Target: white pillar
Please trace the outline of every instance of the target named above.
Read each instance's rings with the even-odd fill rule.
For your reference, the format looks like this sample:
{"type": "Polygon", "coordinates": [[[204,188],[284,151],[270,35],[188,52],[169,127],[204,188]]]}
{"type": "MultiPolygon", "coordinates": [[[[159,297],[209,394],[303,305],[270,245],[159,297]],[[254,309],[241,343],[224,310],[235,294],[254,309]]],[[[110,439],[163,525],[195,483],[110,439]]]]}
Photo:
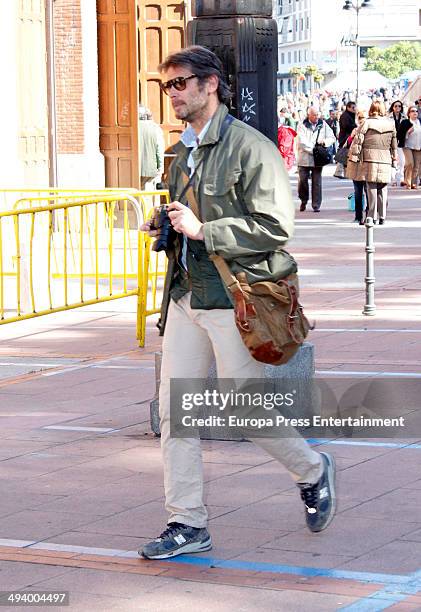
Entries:
{"type": "MultiPolygon", "coordinates": [[[[1,7],[0,32],[0,55],[2,59],[1,76],[3,94],[0,97],[0,115],[2,119],[2,145],[0,149],[0,163],[1,173],[0,188],[9,188],[23,186],[24,180],[23,167],[18,154],[19,108],[17,76],[18,72],[16,68],[18,64],[17,17],[17,2],[2,2],[1,7]]],[[[0,203],[0,210],[4,210],[5,204],[2,197],[0,203]]]]}
{"type": "Polygon", "coordinates": [[[96,3],[91,0],[80,0],[81,12],[82,34],[83,91],[84,127],[84,152],[80,154],[58,154],[58,177],[59,187],[90,188],[105,187],[105,169],[104,158],[99,149],[99,104],[98,79],[97,23],[96,3]]]}

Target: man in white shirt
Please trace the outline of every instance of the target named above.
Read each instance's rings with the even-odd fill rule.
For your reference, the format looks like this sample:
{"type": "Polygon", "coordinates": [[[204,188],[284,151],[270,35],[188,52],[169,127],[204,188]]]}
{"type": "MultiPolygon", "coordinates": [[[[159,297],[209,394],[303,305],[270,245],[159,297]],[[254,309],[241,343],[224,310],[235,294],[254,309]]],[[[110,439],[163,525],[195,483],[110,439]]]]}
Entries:
{"type": "Polygon", "coordinates": [[[316,167],[313,155],[313,150],[316,143],[329,147],[334,144],[336,140],[333,131],[325,121],[321,119],[319,111],[310,106],[307,112],[307,117],[298,128],[298,162],[297,160],[299,178],[298,185],[298,195],[301,202],[300,209],[301,212],[305,211],[309,198],[309,180],[311,176],[311,198],[313,211],[316,213],[320,212],[322,200],[322,167],[316,167]]]}

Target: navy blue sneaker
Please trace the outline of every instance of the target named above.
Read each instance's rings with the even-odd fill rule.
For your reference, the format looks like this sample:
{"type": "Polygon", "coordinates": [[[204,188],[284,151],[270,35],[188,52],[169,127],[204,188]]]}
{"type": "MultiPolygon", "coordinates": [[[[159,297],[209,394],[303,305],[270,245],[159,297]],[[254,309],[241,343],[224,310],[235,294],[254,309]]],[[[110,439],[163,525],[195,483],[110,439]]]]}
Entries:
{"type": "Polygon", "coordinates": [[[206,528],[196,528],[175,522],[169,524],[166,530],[157,538],[139,550],[139,554],[143,557],[149,559],[164,559],[187,553],[192,553],[208,551],[212,548],[212,543],[211,538],[206,528]]]}
{"type": "Polygon", "coordinates": [[[321,452],[324,468],[323,474],[318,482],[314,484],[299,484],[301,497],[305,505],[305,515],[308,528],[313,532],[319,532],[326,528],[332,520],[336,511],[335,474],[335,462],[333,456],[327,453],[321,452]]]}

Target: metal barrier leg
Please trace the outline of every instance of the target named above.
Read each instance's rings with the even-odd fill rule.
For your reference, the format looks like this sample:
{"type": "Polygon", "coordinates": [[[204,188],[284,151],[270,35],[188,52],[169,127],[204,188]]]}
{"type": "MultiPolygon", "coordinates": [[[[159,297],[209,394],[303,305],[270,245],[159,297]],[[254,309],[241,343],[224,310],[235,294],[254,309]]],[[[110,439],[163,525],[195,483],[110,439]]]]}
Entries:
{"type": "Polygon", "coordinates": [[[140,347],[144,347],[145,343],[146,329],[146,320],[147,298],[148,285],[147,280],[147,272],[149,264],[149,250],[146,244],[145,238],[142,232],[138,230],[138,286],[137,309],[137,337],[140,347]]]}
{"type": "Polygon", "coordinates": [[[142,288],[139,288],[137,300],[137,338],[139,343],[139,347],[143,348],[145,346],[146,324],[146,314],[145,310],[146,306],[145,302],[142,288]]]}
{"type": "Polygon", "coordinates": [[[367,316],[374,316],[376,313],[376,306],[374,300],[375,279],[374,270],[374,256],[375,252],[374,237],[374,225],[372,217],[367,217],[365,226],[366,228],[366,275],[365,279],[366,299],[365,305],[362,313],[367,316]]]}

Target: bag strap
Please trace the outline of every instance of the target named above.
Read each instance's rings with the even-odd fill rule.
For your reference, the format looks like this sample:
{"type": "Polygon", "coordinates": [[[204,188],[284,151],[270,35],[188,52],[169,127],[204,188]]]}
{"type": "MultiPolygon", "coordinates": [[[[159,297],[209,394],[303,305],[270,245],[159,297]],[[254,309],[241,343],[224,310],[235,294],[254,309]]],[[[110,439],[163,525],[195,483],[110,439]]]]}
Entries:
{"type": "MultiPolygon", "coordinates": [[[[208,155],[209,151],[207,149],[199,163],[195,168],[193,174],[188,178],[183,174],[182,180],[183,178],[184,187],[179,197],[174,198],[183,204],[182,200],[186,195],[189,190],[193,194],[192,185],[195,177],[200,166],[204,163],[205,159],[208,155]]],[[[197,203],[195,199],[196,207],[197,203]]],[[[184,204],[187,205],[187,203],[184,204]]]]}
{"type": "Polygon", "coordinates": [[[224,258],[217,254],[209,255],[209,259],[213,262],[224,283],[233,295],[234,295],[236,291],[241,291],[242,294],[241,286],[237,278],[233,274],[224,258]]]}
{"type": "Polygon", "coordinates": [[[208,148],[205,152],[201,160],[194,171],[189,180],[183,172],[182,178],[183,184],[184,182],[184,187],[182,192],[178,199],[178,201],[187,206],[189,202],[191,210],[192,210],[196,217],[200,218],[199,206],[192,186],[194,178],[196,174],[199,167],[203,164],[205,160],[208,156],[210,152],[208,148]],[[186,195],[186,202],[182,201],[186,195]]]}
{"type": "Polygon", "coordinates": [[[214,254],[209,256],[209,258],[214,264],[221,278],[234,299],[235,307],[235,315],[238,323],[243,330],[247,332],[250,330],[247,314],[248,314],[245,295],[237,278],[232,273],[226,261],[220,256],[220,255],[214,254]]]}
{"type": "Polygon", "coordinates": [[[323,122],[322,122],[319,127],[317,133],[317,135],[315,145],[319,144],[318,143],[319,136],[322,128],[323,126],[323,122]]]}

